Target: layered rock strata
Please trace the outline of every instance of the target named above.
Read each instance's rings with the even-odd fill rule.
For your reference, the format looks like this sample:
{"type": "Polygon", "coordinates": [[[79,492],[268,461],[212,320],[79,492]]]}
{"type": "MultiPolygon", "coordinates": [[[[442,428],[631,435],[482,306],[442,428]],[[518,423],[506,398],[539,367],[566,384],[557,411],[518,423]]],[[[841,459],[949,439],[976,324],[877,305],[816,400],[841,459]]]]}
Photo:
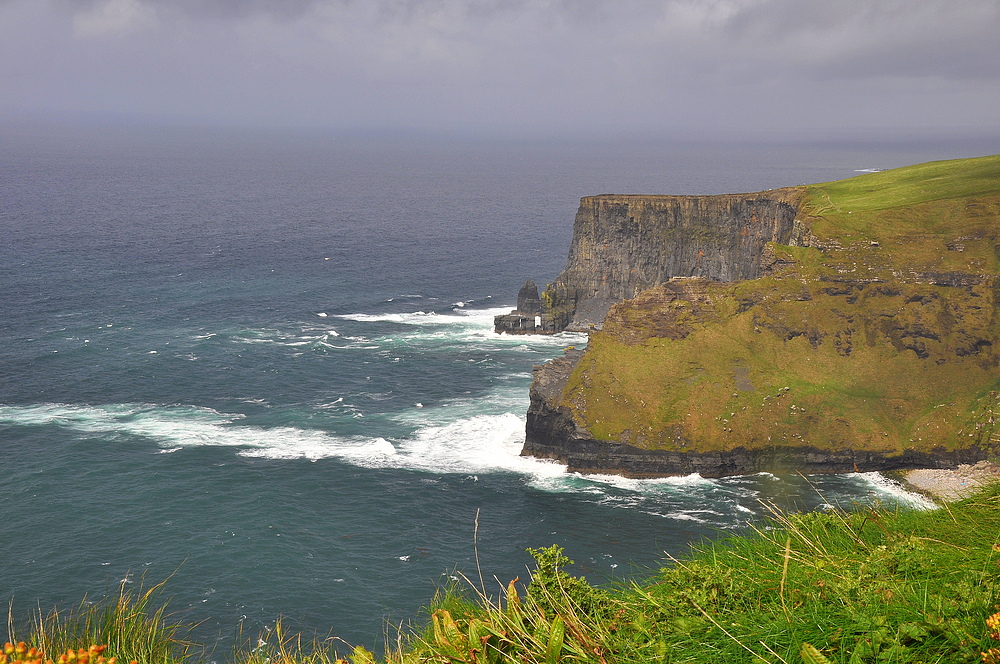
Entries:
{"type": "Polygon", "coordinates": [[[513,333],[537,332],[542,333],[599,328],[611,305],[672,278],[696,276],[724,282],[756,278],[766,271],[765,249],[769,241],[793,246],[802,243],[802,227],[794,222],[801,193],[799,189],[781,189],[756,194],[707,196],[605,195],[582,198],[576,217],[567,267],[541,294],[537,325],[522,308],[519,300],[518,310],[495,319],[495,331],[513,333]]]}

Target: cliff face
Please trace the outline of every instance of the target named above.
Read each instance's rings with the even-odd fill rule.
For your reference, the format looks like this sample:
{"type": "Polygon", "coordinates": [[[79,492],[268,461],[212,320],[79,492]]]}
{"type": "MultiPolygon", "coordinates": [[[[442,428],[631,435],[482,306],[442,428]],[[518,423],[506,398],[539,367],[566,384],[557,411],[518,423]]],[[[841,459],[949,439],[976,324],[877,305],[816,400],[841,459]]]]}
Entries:
{"type": "Polygon", "coordinates": [[[592,334],[589,346],[535,370],[523,453],[562,460],[575,470],[647,477],[697,472],[709,476],[790,469],[806,472],[844,472],[912,467],[947,467],[1000,454],[1000,157],[918,166],[789,191],[737,197],[593,197],[580,207],[569,266],[541,297],[544,306],[576,327],[603,320],[603,329],[592,334]],[[705,222],[707,209],[732,211],[726,221],[705,222]]]}
{"type": "Polygon", "coordinates": [[[689,196],[603,195],[583,198],[577,212],[567,268],[544,290],[537,328],[518,311],[496,319],[496,332],[557,332],[564,329],[587,330],[592,325],[599,327],[611,305],[676,276],[697,276],[724,282],[757,278],[766,270],[765,249],[769,241],[792,246],[802,242],[801,227],[794,223],[802,190],[786,189],[747,195],[689,196]]]}

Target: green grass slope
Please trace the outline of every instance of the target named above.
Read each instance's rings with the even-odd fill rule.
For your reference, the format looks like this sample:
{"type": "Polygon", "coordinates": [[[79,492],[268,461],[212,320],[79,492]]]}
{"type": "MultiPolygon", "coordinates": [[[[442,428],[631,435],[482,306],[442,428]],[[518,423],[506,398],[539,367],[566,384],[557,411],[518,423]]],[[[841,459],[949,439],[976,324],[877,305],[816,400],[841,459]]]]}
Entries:
{"type": "Polygon", "coordinates": [[[552,563],[559,554],[555,549],[542,550],[526,599],[509,594],[506,603],[443,601],[436,611],[433,625],[389,660],[396,662],[551,662],[752,664],[856,664],[873,663],[916,664],[1000,661],[1000,605],[1000,490],[995,487],[948,509],[929,512],[888,512],[876,509],[850,513],[775,514],[775,521],[747,536],[706,543],[646,581],[611,591],[594,589],[552,563]]]}
{"type": "Polygon", "coordinates": [[[907,450],[963,449],[974,445],[988,452],[996,449],[1000,423],[1000,324],[998,309],[1000,261],[1000,160],[999,156],[925,164],[807,187],[798,218],[809,228],[809,247],[769,246],[774,271],[766,278],[730,284],[693,280],[657,287],[614,307],[565,386],[562,403],[595,438],[650,448],[690,451],[807,445],[825,449],[867,449],[895,456],[907,450]]]}
{"type": "MultiPolygon", "coordinates": [[[[41,619],[16,633],[29,642],[19,650],[10,645],[0,662],[40,664],[52,654],[98,642],[109,644],[105,654],[122,662],[188,664],[219,660],[236,664],[571,664],[749,664],[919,664],[1000,663],[1000,483],[967,499],[933,511],[889,511],[879,508],[804,514],[773,512],[773,519],[744,535],[696,545],[691,552],[643,580],[610,588],[595,587],[566,571],[571,563],[556,546],[530,551],[537,561],[526,588],[512,580],[498,595],[477,583],[441,592],[414,631],[403,629],[380,656],[334,639],[309,640],[283,630],[280,619],[274,629],[241,645],[228,655],[177,640],[184,629],[147,602],[148,594],[83,604],[77,611],[41,619]],[[44,657],[28,650],[28,645],[44,645],[44,657]]],[[[57,659],[62,664],[89,661],[76,656],[57,659]]]]}

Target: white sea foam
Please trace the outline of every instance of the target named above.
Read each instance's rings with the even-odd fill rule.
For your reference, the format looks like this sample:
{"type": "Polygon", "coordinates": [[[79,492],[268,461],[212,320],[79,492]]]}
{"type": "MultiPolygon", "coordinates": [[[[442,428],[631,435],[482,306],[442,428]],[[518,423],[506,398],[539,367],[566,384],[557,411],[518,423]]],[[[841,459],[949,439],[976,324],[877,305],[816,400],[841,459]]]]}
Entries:
{"type": "Polygon", "coordinates": [[[59,404],[41,404],[27,407],[0,406],[0,423],[24,425],[56,425],[89,434],[127,434],[155,440],[165,451],[173,452],[180,448],[211,446],[240,448],[240,455],[278,459],[301,458],[316,459],[333,457],[357,462],[363,465],[386,465],[381,458],[397,454],[395,447],[383,438],[341,437],[323,431],[288,427],[269,428],[237,424],[244,416],[237,414],[224,414],[209,408],[186,406],[161,406],[145,404],[118,404],[103,406],[82,406],[59,404]]]}
{"type": "Polygon", "coordinates": [[[470,321],[477,324],[487,326],[492,330],[494,316],[509,313],[509,307],[486,309],[458,309],[443,313],[420,311],[405,313],[370,314],[366,313],[342,314],[335,317],[347,320],[361,322],[389,322],[410,325],[443,325],[468,324],[470,321]]]}
{"type": "Polygon", "coordinates": [[[558,348],[570,345],[581,346],[587,343],[587,334],[565,332],[554,335],[499,335],[494,332],[493,322],[496,315],[509,312],[508,307],[478,310],[458,309],[445,313],[416,312],[407,314],[386,314],[382,315],[360,314],[343,315],[343,318],[359,322],[393,322],[409,326],[413,330],[397,333],[391,337],[373,338],[376,343],[401,343],[420,346],[458,344],[470,350],[483,350],[503,348],[529,352],[551,352],[551,348],[558,348]]]}
{"type": "Polygon", "coordinates": [[[671,512],[666,515],[669,518],[679,520],[692,521],[698,523],[707,523],[711,522],[695,515],[700,512],[688,510],[686,511],[681,511],[671,512]]]}
{"type": "Polygon", "coordinates": [[[155,431],[156,423],[173,424],[195,430],[204,426],[216,426],[223,423],[230,423],[244,417],[240,415],[224,415],[210,408],[181,406],[163,407],[146,404],[116,404],[101,406],[85,406],[43,403],[26,406],[0,406],[0,422],[21,425],[58,425],[80,431],[97,433],[119,431],[134,431],[143,434],[155,431]]]}
{"type": "Polygon", "coordinates": [[[83,406],[60,404],[40,404],[26,407],[0,406],[0,423],[22,425],[55,425],[94,435],[128,434],[154,440],[164,451],[175,452],[180,448],[211,446],[238,448],[241,456],[276,459],[312,459],[335,458],[364,467],[392,467],[440,473],[483,473],[504,471],[538,475],[551,475],[564,472],[560,465],[519,457],[525,422],[513,414],[477,415],[444,424],[429,424],[417,429],[411,437],[393,443],[381,437],[339,436],[325,431],[288,427],[269,428],[239,424],[244,416],[221,413],[212,409],[187,406],[160,406],[145,404],[119,404],[104,406],[83,406]]]}
{"type": "Polygon", "coordinates": [[[629,478],[617,475],[564,473],[559,475],[535,476],[531,483],[536,488],[547,491],[588,493],[605,497],[605,501],[611,504],[625,506],[634,506],[649,498],[710,490],[719,486],[716,480],[701,477],[696,473],[684,476],[644,479],[629,478]]]}
{"type": "Polygon", "coordinates": [[[410,313],[374,314],[357,313],[355,314],[345,314],[335,315],[339,319],[361,322],[389,322],[405,324],[421,324],[431,319],[425,318],[434,314],[426,312],[418,311],[410,313]]]}
{"type": "MultiPolygon", "coordinates": [[[[392,440],[381,437],[340,435],[329,431],[291,427],[263,427],[248,423],[246,417],[202,407],[143,404],[116,404],[101,406],[42,404],[27,406],[0,406],[0,424],[23,426],[59,426],[96,438],[126,436],[145,438],[156,443],[164,454],[177,454],[190,447],[227,447],[243,457],[279,460],[306,459],[310,460],[333,459],[359,467],[404,469],[433,475],[456,474],[471,478],[500,473],[521,475],[536,490],[576,495],[614,508],[635,509],[664,518],[732,527],[742,524],[758,491],[743,478],[720,480],[691,476],[638,480],[612,475],[583,475],[568,472],[560,463],[520,456],[525,422],[517,413],[524,412],[525,400],[519,389],[506,388],[486,397],[421,408],[414,406],[393,418],[412,433],[392,440]],[[699,502],[699,509],[691,509],[691,499],[699,502]]],[[[853,475],[878,498],[924,509],[934,505],[874,472],[853,475]]],[[[340,397],[321,406],[345,410],[344,415],[362,415],[340,397]]]]}
{"type": "Polygon", "coordinates": [[[939,509],[937,505],[931,500],[919,494],[908,491],[899,483],[877,472],[868,472],[853,474],[858,478],[870,486],[872,491],[876,496],[914,509],[929,510],[939,509]]]}
{"type": "Polygon", "coordinates": [[[497,415],[476,415],[440,425],[431,425],[420,428],[409,438],[399,442],[399,455],[392,461],[411,469],[434,472],[463,473],[512,472],[533,476],[561,475],[565,467],[520,456],[524,435],[524,421],[512,412],[497,415]]]}
{"type": "Polygon", "coordinates": [[[357,465],[371,467],[383,467],[395,465],[387,461],[396,455],[396,448],[388,441],[383,438],[342,438],[319,431],[290,428],[258,429],[247,433],[248,437],[243,443],[251,446],[240,451],[240,456],[271,459],[293,459],[302,458],[315,461],[326,458],[337,458],[357,465]]]}
{"type": "MultiPolygon", "coordinates": [[[[711,489],[718,486],[717,481],[694,474],[688,476],[641,480],[612,475],[583,475],[566,473],[565,466],[553,461],[520,456],[525,422],[516,412],[523,412],[527,404],[520,390],[507,388],[486,397],[428,408],[415,406],[393,418],[414,428],[411,435],[391,442],[383,438],[341,437],[326,432],[293,428],[264,428],[239,425],[212,411],[218,419],[213,429],[180,427],[170,439],[174,445],[186,446],[211,444],[238,447],[242,456],[277,459],[309,459],[336,458],[358,466],[374,468],[395,468],[434,473],[477,475],[501,472],[527,476],[531,485],[540,490],[606,496],[609,490],[632,495],[637,499],[711,489]]],[[[631,499],[626,495],[613,498],[613,502],[625,506],[631,499]]],[[[147,429],[147,434],[163,437],[164,431],[147,429]]],[[[334,403],[350,410],[350,405],[339,401],[334,403]]],[[[385,397],[383,393],[372,393],[371,398],[385,397]]]]}
{"type": "MultiPolygon", "coordinates": [[[[550,354],[553,350],[569,346],[583,347],[587,341],[586,334],[565,332],[554,335],[499,335],[494,332],[493,321],[495,316],[509,311],[508,307],[486,309],[457,308],[443,313],[422,311],[407,313],[377,314],[362,313],[337,315],[336,318],[356,323],[371,324],[371,329],[362,334],[343,335],[339,331],[321,323],[305,323],[297,330],[254,328],[222,333],[220,340],[243,345],[274,345],[287,347],[300,351],[307,349],[322,352],[336,352],[342,350],[390,350],[404,348],[414,351],[430,350],[441,351],[452,347],[471,351],[511,350],[533,354],[550,354]],[[404,328],[389,334],[377,325],[386,322],[400,324],[404,328]]],[[[191,337],[196,340],[208,340],[220,335],[213,333],[191,337]]]]}
{"type": "Polygon", "coordinates": [[[676,488],[685,488],[715,486],[716,482],[711,479],[704,478],[696,472],[685,476],[648,479],[638,479],[628,478],[616,475],[589,475],[588,479],[615,487],[621,490],[631,491],[635,492],[640,491],[647,492],[651,490],[672,490],[676,488]]]}

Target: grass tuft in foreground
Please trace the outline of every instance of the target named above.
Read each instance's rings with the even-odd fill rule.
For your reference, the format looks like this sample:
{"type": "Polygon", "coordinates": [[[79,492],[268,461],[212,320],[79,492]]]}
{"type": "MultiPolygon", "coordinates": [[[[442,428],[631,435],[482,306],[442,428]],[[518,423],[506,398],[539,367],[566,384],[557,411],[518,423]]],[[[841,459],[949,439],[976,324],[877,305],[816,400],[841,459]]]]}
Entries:
{"type": "Polygon", "coordinates": [[[538,566],[524,599],[511,584],[502,603],[491,602],[482,597],[464,604],[451,597],[432,610],[430,627],[388,657],[391,662],[497,663],[502,662],[687,662],[816,664],[1000,662],[997,625],[1000,621],[1000,486],[937,512],[869,510],[853,513],[774,514],[774,520],[748,536],[707,543],[646,582],[608,591],[593,588],[561,569],[567,562],[557,549],[533,550],[538,566]]]}
{"type": "MultiPolygon", "coordinates": [[[[185,659],[190,653],[194,645],[184,638],[188,626],[175,622],[166,612],[166,604],[158,601],[163,583],[133,592],[122,585],[116,594],[96,602],[84,601],[77,606],[66,610],[54,610],[47,614],[38,613],[26,629],[28,641],[44,653],[59,653],[76,652],[90,644],[101,644],[102,651],[90,659],[90,664],[100,664],[96,656],[101,656],[104,647],[116,660],[126,662],[136,661],[142,664],[175,664],[185,659]]],[[[74,655],[69,661],[75,664],[89,664],[74,655]]]]}
{"type": "Polygon", "coordinates": [[[509,662],[538,662],[548,664],[576,661],[606,662],[613,651],[607,627],[627,613],[626,605],[608,591],[592,587],[583,580],[565,573],[563,567],[572,563],[557,546],[529,551],[535,557],[537,568],[524,596],[519,593],[516,579],[512,580],[497,601],[492,600],[479,590],[471,601],[452,591],[439,595],[431,609],[429,624],[387,657],[387,661],[396,664],[423,662],[498,664],[509,662]]]}
{"type": "MultiPolygon", "coordinates": [[[[256,645],[243,650],[236,649],[233,660],[239,664],[347,664],[347,660],[338,657],[334,639],[303,641],[302,634],[290,634],[285,630],[283,622],[279,617],[273,628],[260,635],[256,640],[256,645]]],[[[355,664],[374,664],[374,656],[362,646],[354,649],[352,660],[355,664]]]]}

